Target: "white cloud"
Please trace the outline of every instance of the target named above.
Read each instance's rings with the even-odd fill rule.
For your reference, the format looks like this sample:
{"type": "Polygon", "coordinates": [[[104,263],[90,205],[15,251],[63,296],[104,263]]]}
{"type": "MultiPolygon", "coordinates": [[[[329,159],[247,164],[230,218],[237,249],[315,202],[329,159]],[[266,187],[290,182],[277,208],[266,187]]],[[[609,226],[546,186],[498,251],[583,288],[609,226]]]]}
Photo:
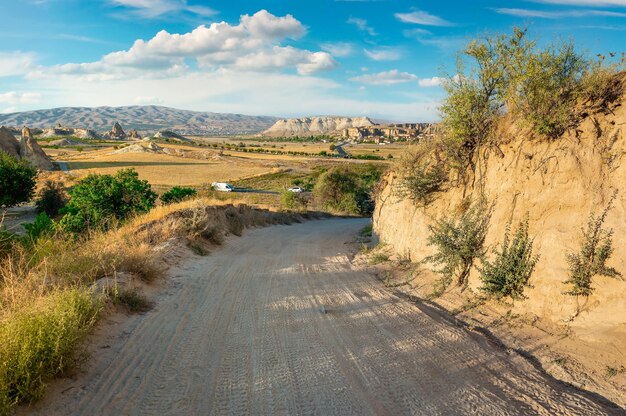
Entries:
{"type": "Polygon", "coordinates": [[[24,93],[18,93],[14,91],[4,93],[0,93],[0,103],[11,104],[11,105],[20,104],[31,104],[38,103],[41,98],[41,94],[37,93],[28,92],[24,93]]]}
{"type": "Polygon", "coordinates": [[[18,108],[16,107],[8,107],[1,110],[0,113],[4,114],[8,114],[13,113],[18,111],[18,108]]]}
{"type": "Polygon", "coordinates": [[[419,78],[415,75],[410,73],[404,72],[399,71],[394,69],[395,70],[386,71],[373,74],[367,74],[351,78],[349,79],[352,81],[359,82],[364,84],[375,85],[390,85],[409,82],[417,80],[419,78]]]}
{"type": "Polygon", "coordinates": [[[441,18],[424,11],[417,10],[407,13],[395,13],[394,15],[396,19],[404,23],[416,24],[420,25],[433,26],[453,26],[452,23],[441,18]]]}
{"type": "Polygon", "coordinates": [[[401,49],[390,47],[382,47],[375,49],[371,50],[365,49],[364,52],[367,57],[373,60],[378,61],[391,61],[400,59],[402,57],[402,53],[401,49]]]}
{"type": "Polygon", "coordinates": [[[213,72],[191,72],[168,78],[149,78],[117,79],[106,82],[96,82],[88,84],[77,82],[77,78],[69,76],[52,79],[34,79],[30,87],[34,90],[45,91],[45,101],[38,106],[45,107],[72,106],[121,106],[136,102],[137,97],[153,96],[158,98],[162,105],[193,110],[279,116],[284,117],[298,117],[315,114],[361,115],[379,118],[409,121],[431,121],[437,118],[438,100],[420,94],[417,87],[415,95],[401,102],[372,99],[355,88],[345,87],[332,80],[314,76],[269,72],[248,72],[231,69],[223,69],[213,72]]]}
{"type": "Polygon", "coordinates": [[[248,70],[261,70],[295,68],[300,74],[308,74],[333,69],[337,64],[328,52],[312,52],[307,50],[280,46],[280,42],[286,39],[297,39],[306,34],[306,28],[291,15],[280,17],[274,16],[264,9],[252,15],[242,15],[238,25],[232,25],[226,22],[214,23],[209,26],[202,25],[190,32],[181,34],[172,34],[164,30],[160,31],[150,40],[136,40],[130,49],[109,53],[98,61],[82,63],[70,63],[30,73],[31,78],[53,75],[82,75],[91,80],[108,80],[127,77],[156,77],[171,76],[189,71],[186,59],[194,59],[202,69],[227,67],[248,70]]]}
{"type": "Polygon", "coordinates": [[[440,86],[444,83],[446,79],[441,77],[433,77],[429,78],[419,79],[418,84],[422,87],[436,87],[440,86]]]}
{"type": "Polygon", "coordinates": [[[600,10],[576,10],[554,11],[548,11],[517,8],[496,8],[494,9],[497,13],[519,17],[530,18],[558,19],[563,18],[580,18],[593,16],[602,17],[626,17],[626,13],[600,10]]]}
{"type": "Polygon", "coordinates": [[[163,104],[163,100],[153,96],[138,96],[133,100],[135,104],[143,105],[154,104],[163,104]]]}
{"type": "Polygon", "coordinates": [[[34,53],[27,53],[19,51],[1,52],[0,50],[0,77],[4,77],[22,75],[34,67],[36,56],[34,53]]]}
{"type": "Polygon", "coordinates": [[[321,49],[329,53],[333,56],[338,57],[345,57],[350,55],[354,53],[354,45],[350,43],[346,42],[327,42],[329,43],[324,43],[320,45],[321,49]]]}
{"type": "Polygon", "coordinates": [[[418,85],[422,87],[436,87],[440,86],[445,82],[445,78],[437,77],[419,79],[416,75],[406,72],[401,72],[395,69],[387,71],[371,74],[366,74],[350,78],[351,81],[358,82],[370,85],[391,85],[417,81],[418,85]]]}
{"type": "Polygon", "coordinates": [[[371,36],[375,36],[378,34],[377,33],[374,28],[368,25],[368,21],[365,19],[354,17],[350,17],[347,21],[348,24],[351,24],[356,26],[360,31],[368,33],[371,36]]]}
{"type": "Polygon", "coordinates": [[[111,4],[115,6],[124,7],[132,9],[137,16],[145,18],[155,18],[167,14],[183,12],[189,12],[201,16],[211,16],[216,14],[216,11],[206,6],[190,5],[188,4],[187,0],[111,0],[111,4]]]}

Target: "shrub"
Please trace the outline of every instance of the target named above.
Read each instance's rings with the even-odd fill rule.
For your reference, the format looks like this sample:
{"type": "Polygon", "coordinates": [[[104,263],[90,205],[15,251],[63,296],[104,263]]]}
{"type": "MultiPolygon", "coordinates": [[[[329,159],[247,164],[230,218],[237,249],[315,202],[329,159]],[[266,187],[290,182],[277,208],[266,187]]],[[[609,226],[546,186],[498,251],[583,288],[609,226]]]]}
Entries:
{"type": "Polygon", "coordinates": [[[7,413],[10,406],[23,402],[32,402],[39,399],[43,396],[46,381],[53,376],[71,367],[73,350],[94,323],[101,304],[89,293],[76,289],[52,293],[41,305],[32,306],[12,313],[10,319],[4,319],[0,325],[0,400],[0,413],[7,413]]]}
{"type": "Polygon", "coordinates": [[[38,193],[36,201],[36,211],[39,213],[45,213],[50,217],[54,217],[58,215],[60,211],[67,203],[67,198],[62,183],[49,180],[45,182],[43,188],[38,193]]]}
{"type": "Polygon", "coordinates": [[[498,123],[505,114],[526,125],[539,137],[555,139],[574,126],[591,110],[607,109],[607,104],[617,100],[623,91],[623,84],[617,75],[626,62],[623,55],[620,63],[607,64],[602,57],[596,62],[577,52],[573,43],[564,42],[538,47],[536,41],[529,39],[525,29],[514,28],[512,35],[485,35],[474,40],[464,49],[455,74],[443,84],[447,94],[440,109],[444,135],[447,141],[449,167],[457,170],[462,177],[468,169],[475,170],[477,149],[483,146],[497,145],[499,138],[495,133],[498,123]],[[469,72],[464,67],[471,68],[469,72]]]}
{"type": "Polygon", "coordinates": [[[481,290],[499,297],[509,296],[513,299],[524,299],[523,291],[538,260],[538,256],[533,256],[532,247],[533,241],[528,234],[528,217],[520,223],[513,236],[510,240],[510,227],[507,227],[505,235],[499,251],[494,249],[495,258],[492,262],[484,260],[480,271],[483,284],[481,290]]]}
{"type": "Polygon", "coordinates": [[[32,197],[36,182],[37,170],[24,161],[15,158],[0,150],[0,208],[11,207],[21,203],[29,201],[32,197]]]}
{"type": "Polygon", "coordinates": [[[160,198],[163,203],[166,204],[178,202],[182,201],[185,199],[195,196],[198,193],[193,188],[176,186],[171,189],[163,194],[160,198]]]}
{"type": "Polygon", "coordinates": [[[119,171],[114,175],[89,175],[73,188],[69,192],[71,199],[62,212],[64,214],[60,222],[61,227],[70,232],[81,232],[87,229],[108,229],[118,221],[123,221],[131,215],[149,211],[154,205],[156,196],[147,181],[139,179],[136,171],[132,169],[124,169],[119,171]]]}
{"type": "Polygon", "coordinates": [[[442,268],[436,271],[441,274],[443,283],[446,287],[456,275],[458,286],[466,286],[467,278],[475,260],[485,255],[484,242],[494,205],[489,205],[483,200],[469,207],[457,220],[453,217],[443,217],[434,224],[429,226],[430,234],[427,240],[429,245],[436,247],[437,251],[434,255],[428,257],[424,260],[442,268]]]}
{"type": "Polygon", "coordinates": [[[525,54],[520,57],[519,70],[514,75],[515,82],[511,89],[514,93],[515,106],[513,108],[514,112],[530,125],[535,132],[542,136],[553,139],[558,137],[575,124],[577,117],[576,105],[580,93],[581,81],[585,68],[589,66],[589,62],[580,54],[576,52],[573,43],[564,42],[559,45],[551,45],[544,50],[525,54]]]}
{"type": "Polygon", "coordinates": [[[433,194],[441,190],[442,185],[446,182],[447,176],[443,167],[439,165],[430,166],[422,165],[417,165],[415,168],[403,175],[400,185],[400,194],[414,200],[426,205],[430,202],[433,194]]]}
{"type": "Polygon", "coordinates": [[[337,212],[354,215],[367,214],[371,212],[373,208],[372,202],[368,192],[372,189],[368,186],[369,179],[365,178],[359,178],[358,174],[347,169],[343,168],[333,168],[320,175],[314,189],[314,194],[319,203],[325,208],[337,212]]]}
{"type": "Polygon", "coordinates": [[[620,273],[613,268],[607,266],[606,263],[611,256],[614,250],[612,241],[613,233],[613,229],[604,229],[603,224],[609,212],[618,192],[615,192],[606,207],[598,217],[591,213],[587,224],[587,228],[582,230],[582,244],[578,253],[571,253],[567,254],[567,260],[569,267],[569,278],[564,283],[573,287],[565,293],[575,296],[588,296],[592,293],[593,289],[591,285],[593,275],[601,275],[611,277],[619,277],[620,273]]]}
{"type": "Polygon", "coordinates": [[[304,196],[300,193],[291,192],[286,190],[281,193],[281,203],[285,208],[298,211],[306,209],[307,204],[304,196]]]}
{"type": "Polygon", "coordinates": [[[27,233],[27,235],[31,241],[35,241],[41,237],[45,235],[51,235],[54,231],[54,225],[52,221],[49,217],[45,212],[42,212],[36,216],[33,223],[26,223],[23,225],[27,233]]]}

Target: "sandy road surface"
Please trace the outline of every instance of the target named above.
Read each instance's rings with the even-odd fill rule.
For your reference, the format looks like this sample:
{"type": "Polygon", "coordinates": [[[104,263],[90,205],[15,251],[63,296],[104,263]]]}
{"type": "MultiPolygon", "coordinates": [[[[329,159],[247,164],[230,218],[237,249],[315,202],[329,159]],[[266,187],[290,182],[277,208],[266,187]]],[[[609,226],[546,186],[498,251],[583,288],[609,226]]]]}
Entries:
{"type": "Polygon", "coordinates": [[[352,269],[348,260],[349,245],[344,244],[367,222],[357,219],[329,219],[288,226],[278,226],[252,230],[207,257],[195,257],[171,272],[170,280],[155,309],[143,315],[133,316],[123,324],[124,333],[93,359],[94,363],[86,373],[53,390],[46,400],[28,413],[75,415],[262,415],[333,414],[497,415],[512,414],[576,415],[619,414],[585,394],[549,379],[521,358],[507,355],[478,334],[470,333],[439,316],[395,296],[369,275],[352,269]]]}

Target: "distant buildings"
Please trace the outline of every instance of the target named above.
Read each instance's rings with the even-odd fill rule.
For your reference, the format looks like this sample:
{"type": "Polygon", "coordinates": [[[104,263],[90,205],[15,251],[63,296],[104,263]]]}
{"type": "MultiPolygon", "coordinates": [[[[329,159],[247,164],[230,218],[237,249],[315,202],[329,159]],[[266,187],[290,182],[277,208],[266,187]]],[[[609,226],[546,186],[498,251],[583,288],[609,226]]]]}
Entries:
{"type": "Polygon", "coordinates": [[[439,124],[427,123],[405,123],[401,124],[379,125],[347,128],[342,131],[342,138],[350,141],[357,142],[369,141],[378,143],[382,142],[405,141],[412,141],[435,134],[439,128],[439,124]]]}

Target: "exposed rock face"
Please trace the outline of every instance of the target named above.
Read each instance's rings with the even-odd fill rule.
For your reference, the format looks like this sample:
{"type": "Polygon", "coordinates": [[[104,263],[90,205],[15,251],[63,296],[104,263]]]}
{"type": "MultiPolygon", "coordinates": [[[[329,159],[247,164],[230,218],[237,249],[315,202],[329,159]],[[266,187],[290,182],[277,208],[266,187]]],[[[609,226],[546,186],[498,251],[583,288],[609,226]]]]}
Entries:
{"type": "Polygon", "coordinates": [[[138,140],[142,139],[142,138],[138,131],[134,129],[131,129],[128,134],[128,138],[134,139],[138,139],[138,140]]]}
{"type": "Polygon", "coordinates": [[[54,166],[52,162],[34,138],[29,128],[25,126],[22,131],[22,135],[19,147],[19,153],[21,158],[27,161],[36,167],[42,170],[53,170],[54,166]]]}
{"type": "Polygon", "coordinates": [[[75,146],[83,144],[81,142],[65,138],[49,142],[48,144],[52,146],[66,147],[67,146],[75,146]]]}
{"type": "Polygon", "coordinates": [[[355,127],[372,126],[376,124],[366,117],[339,117],[323,116],[321,117],[313,117],[290,119],[283,119],[278,121],[271,127],[264,132],[265,135],[274,136],[287,136],[324,134],[341,131],[341,130],[355,127]]]}
{"type": "Polygon", "coordinates": [[[45,129],[41,135],[41,137],[47,138],[54,137],[61,137],[70,136],[83,139],[95,139],[99,138],[98,134],[93,130],[69,127],[65,127],[58,125],[54,128],[45,129]]]}
{"type": "Polygon", "coordinates": [[[142,144],[136,143],[113,152],[110,154],[140,153],[162,153],[164,149],[152,142],[148,142],[150,143],[144,147],[142,144]]]}
{"type": "Polygon", "coordinates": [[[0,129],[0,150],[14,157],[19,158],[19,144],[11,130],[3,126],[0,129]]]}
{"type": "Polygon", "coordinates": [[[186,142],[190,142],[191,140],[172,131],[167,130],[163,130],[158,132],[152,137],[159,139],[166,139],[179,141],[186,142]]]}
{"type": "Polygon", "coordinates": [[[111,130],[108,134],[108,137],[114,139],[124,139],[128,137],[118,122],[115,122],[111,130]]]}
{"type": "MultiPolygon", "coordinates": [[[[568,253],[580,251],[581,229],[586,226],[590,213],[597,215],[606,207],[615,189],[619,191],[612,210],[608,212],[604,226],[613,230],[613,254],[607,265],[626,275],[626,193],[623,188],[626,183],[626,105],[621,105],[612,114],[588,117],[573,131],[554,141],[528,140],[529,133],[514,127],[500,130],[507,141],[500,145],[500,153],[494,150],[484,155],[472,185],[452,187],[436,194],[433,201],[427,206],[399,196],[397,190],[401,185],[401,180],[393,169],[383,180],[384,187],[378,195],[374,217],[374,229],[381,240],[403,256],[417,262],[433,254],[436,249],[426,241],[430,233],[429,226],[444,215],[461,210],[471,195],[475,201],[483,193],[494,206],[485,247],[499,247],[510,223],[515,227],[527,217],[530,235],[534,237],[533,252],[541,255],[530,280],[531,286],[524,289],[525,300],[516,302],[512,312],[520,316],[530,313],[560,325],[567,321],[571,331],[578,336],[608,345],[626,345],[625,281],[598,275],[593,276],[593,293],[586,299],[584,312],[574,319],[578,298],[562,294],[571,287],[563,283],[569,276],[568,253]]],[[[469,275],[469,286],[474,290],[481,286],[480,273],[474,268],[469,275]]],[[[431,272],[425,268],[419,271],[421,281],[430,278],[431,272]]]]}

